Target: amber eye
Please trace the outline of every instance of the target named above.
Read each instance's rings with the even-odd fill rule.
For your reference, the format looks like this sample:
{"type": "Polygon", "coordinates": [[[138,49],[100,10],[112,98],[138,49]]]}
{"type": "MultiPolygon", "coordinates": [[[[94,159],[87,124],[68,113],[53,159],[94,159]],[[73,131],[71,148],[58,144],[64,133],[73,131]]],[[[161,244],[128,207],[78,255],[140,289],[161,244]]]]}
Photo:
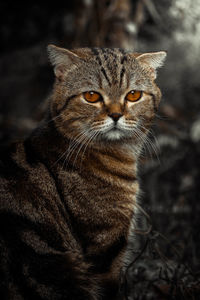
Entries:
{"type": "Polygon", "coordinates": [[[140,91],[135,91],[133,90],[131,91],[127,94],[125,98],[126,100],[134,102],[140,99],[142,95],[142,92],[140,91]]]}
{"type": "Polygon", "coordinates": [[[99,93],[92,91],[87,92],[83,93],[84,98],[86,101],[94,103],[100,100],[101,100],[101,95],[99,93]]]}

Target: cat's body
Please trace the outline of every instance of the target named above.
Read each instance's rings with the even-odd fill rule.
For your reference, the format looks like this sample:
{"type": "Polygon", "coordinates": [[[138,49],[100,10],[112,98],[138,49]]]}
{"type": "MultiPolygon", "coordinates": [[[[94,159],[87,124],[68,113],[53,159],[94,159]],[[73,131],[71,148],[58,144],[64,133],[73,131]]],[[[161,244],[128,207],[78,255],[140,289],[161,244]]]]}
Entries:
{"type": "Polygon", "coordinates": [[[50,59],[55,68],[56,80],[47,118],[25,141],[14,144],[1,155],[0,171],[1,175],[0,186],[0,232],[1,236],[0,271],[0,299],[117,299],[120,275],[132,222],[136,213],[136,204],[139,187],[137,177],[137,163],[139,154],[160,99],[160,92],[154,82],[155,70],[161,63],[165,56],[164,52],[155,53],[149,56],[125,54],[118,49],[79,49],[72,52],[51,46],[50,51],[50,59]],[[136,100],[132,100],[131,90],[142,91],[136,100]],[[136,135],[135,126],[139,130],[136,135]]]}

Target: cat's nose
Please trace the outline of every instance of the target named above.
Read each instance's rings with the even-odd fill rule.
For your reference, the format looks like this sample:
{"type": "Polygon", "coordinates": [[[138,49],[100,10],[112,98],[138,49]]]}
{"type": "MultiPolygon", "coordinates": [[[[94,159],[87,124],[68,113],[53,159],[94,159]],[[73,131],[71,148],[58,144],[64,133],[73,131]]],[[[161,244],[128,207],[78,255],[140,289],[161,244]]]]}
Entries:
{"type": "Polygon", "coordinates": [[[118,121],[121,116],[122,118],[122,114],[120,113],[111,113],[110,115],[109,113],[109,118],[110,116],[113,120],[113,121],[117,122],[118,121]]]}

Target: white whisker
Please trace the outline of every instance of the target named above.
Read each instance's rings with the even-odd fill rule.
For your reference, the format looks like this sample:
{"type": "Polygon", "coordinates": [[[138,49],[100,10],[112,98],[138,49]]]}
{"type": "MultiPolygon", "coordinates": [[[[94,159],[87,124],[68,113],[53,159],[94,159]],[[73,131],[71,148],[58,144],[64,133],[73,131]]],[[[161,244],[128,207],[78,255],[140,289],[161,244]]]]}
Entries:
{"type": "MultiPolygon", "coordinates": [[[[157,159],[159,162],[160,164],[159,153],[159,148],[158,143],[155,136],[152,131],[153,130],[149,130],[147,135],[145,137],[145,145],[147,145],[148,144],[155,154],[157,159]],[[149,133],[155,142],[154,142],[148,137],[149,133]]],[[[146,130],[144,126],[141,125],[143,124],[139,124],[139,127],[145,130],[146,130]]]]}
{"type": "Polygon", "coordinates": [[[81,150],[91,137],[89,138],[88,136],[84,136],[84,138],[81,144],[79,144],[79,148],[77,152],[74,160],[72,166],[73,164],[73,168],[74,166],[76,161],[81,150]]]}
{"type": "Polygon", "coordinates": [[[85,145],[84,149],[83,150],[82,156],[81,157],[80,168],[80,170],[82,165],[82,161],[84,157],[84,155],[85,154],[87,147],[88,149],[89,144],[91,144],[92,140],[93,140],[101,133],[97,131],[93,133],[93,134],[85,145]]]}
{"type": "Polygon", "coordinates": [[[86,130],[80,133],[76,138],[76,139],[72,141],[72,146],[69,146],[69,152],[66,157],[65,162],[67,159],[68,163],[71,158],[74,152],[77,148],[79,146],[81,147],[82,144],[84,144],[84,140],[87,140],[87,135],[85,135],[91,132],[91,129],[87,129],[89,130],[86,130]]]}
{"type": "Polygon", "coordinates": [[[70,141],[70,143],[68,147],[61,155],[53,164],[52,167],[58,163],[63,157],[68,151],[68,153],[65,159],[63,164],[64,164],[69,155],[74,149],[74,147],[75,149],[77,145],[81,140],[81,138],[83,134],[82,132],[80,133],[77,135],[76,135],[74,139],[70,141]]]}
{"type": "Polygon", "coordinates": [[[46,122],[47,124],[54,121],[60,117],[65,115],[63,114],[65,113],[60,113],[60,114],[54,117],[46,122]]]}

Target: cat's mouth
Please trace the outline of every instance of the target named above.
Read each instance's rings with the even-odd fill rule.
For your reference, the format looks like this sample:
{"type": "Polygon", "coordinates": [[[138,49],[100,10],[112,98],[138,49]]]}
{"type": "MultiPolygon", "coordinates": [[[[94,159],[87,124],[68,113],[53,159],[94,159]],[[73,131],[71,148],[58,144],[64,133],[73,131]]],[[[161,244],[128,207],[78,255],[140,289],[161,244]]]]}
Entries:
{"type": "Polygon", "coordinates": [[[124,130],[123,130],[120,128],[119,127],[116,123],[115,125],[104,133],[104,136],[108,139],[113,140],[117,140],[123,137],[124,135],[124,130]]]}
{"type": "Polygon", "coordinates": [[[121,130],[120,128],[115,125],[114,125],[112,129],[109,129],[114,131],[121,130]]]}
{"type": "Polygon", "coordinates": [[[109,121],[105,122],[107,123],[101,124],[104,126],[97,126],[96,130],[100,132],[98,133],[101,133],[100,138],[102,138],[108,140],[117,140],[121,139],[125,137],[127,137],[127,135],[130,135],[130,129],[128,130],[124,124],[120,124],[119,122],[113,122],[109,120],[109,121]]]}

